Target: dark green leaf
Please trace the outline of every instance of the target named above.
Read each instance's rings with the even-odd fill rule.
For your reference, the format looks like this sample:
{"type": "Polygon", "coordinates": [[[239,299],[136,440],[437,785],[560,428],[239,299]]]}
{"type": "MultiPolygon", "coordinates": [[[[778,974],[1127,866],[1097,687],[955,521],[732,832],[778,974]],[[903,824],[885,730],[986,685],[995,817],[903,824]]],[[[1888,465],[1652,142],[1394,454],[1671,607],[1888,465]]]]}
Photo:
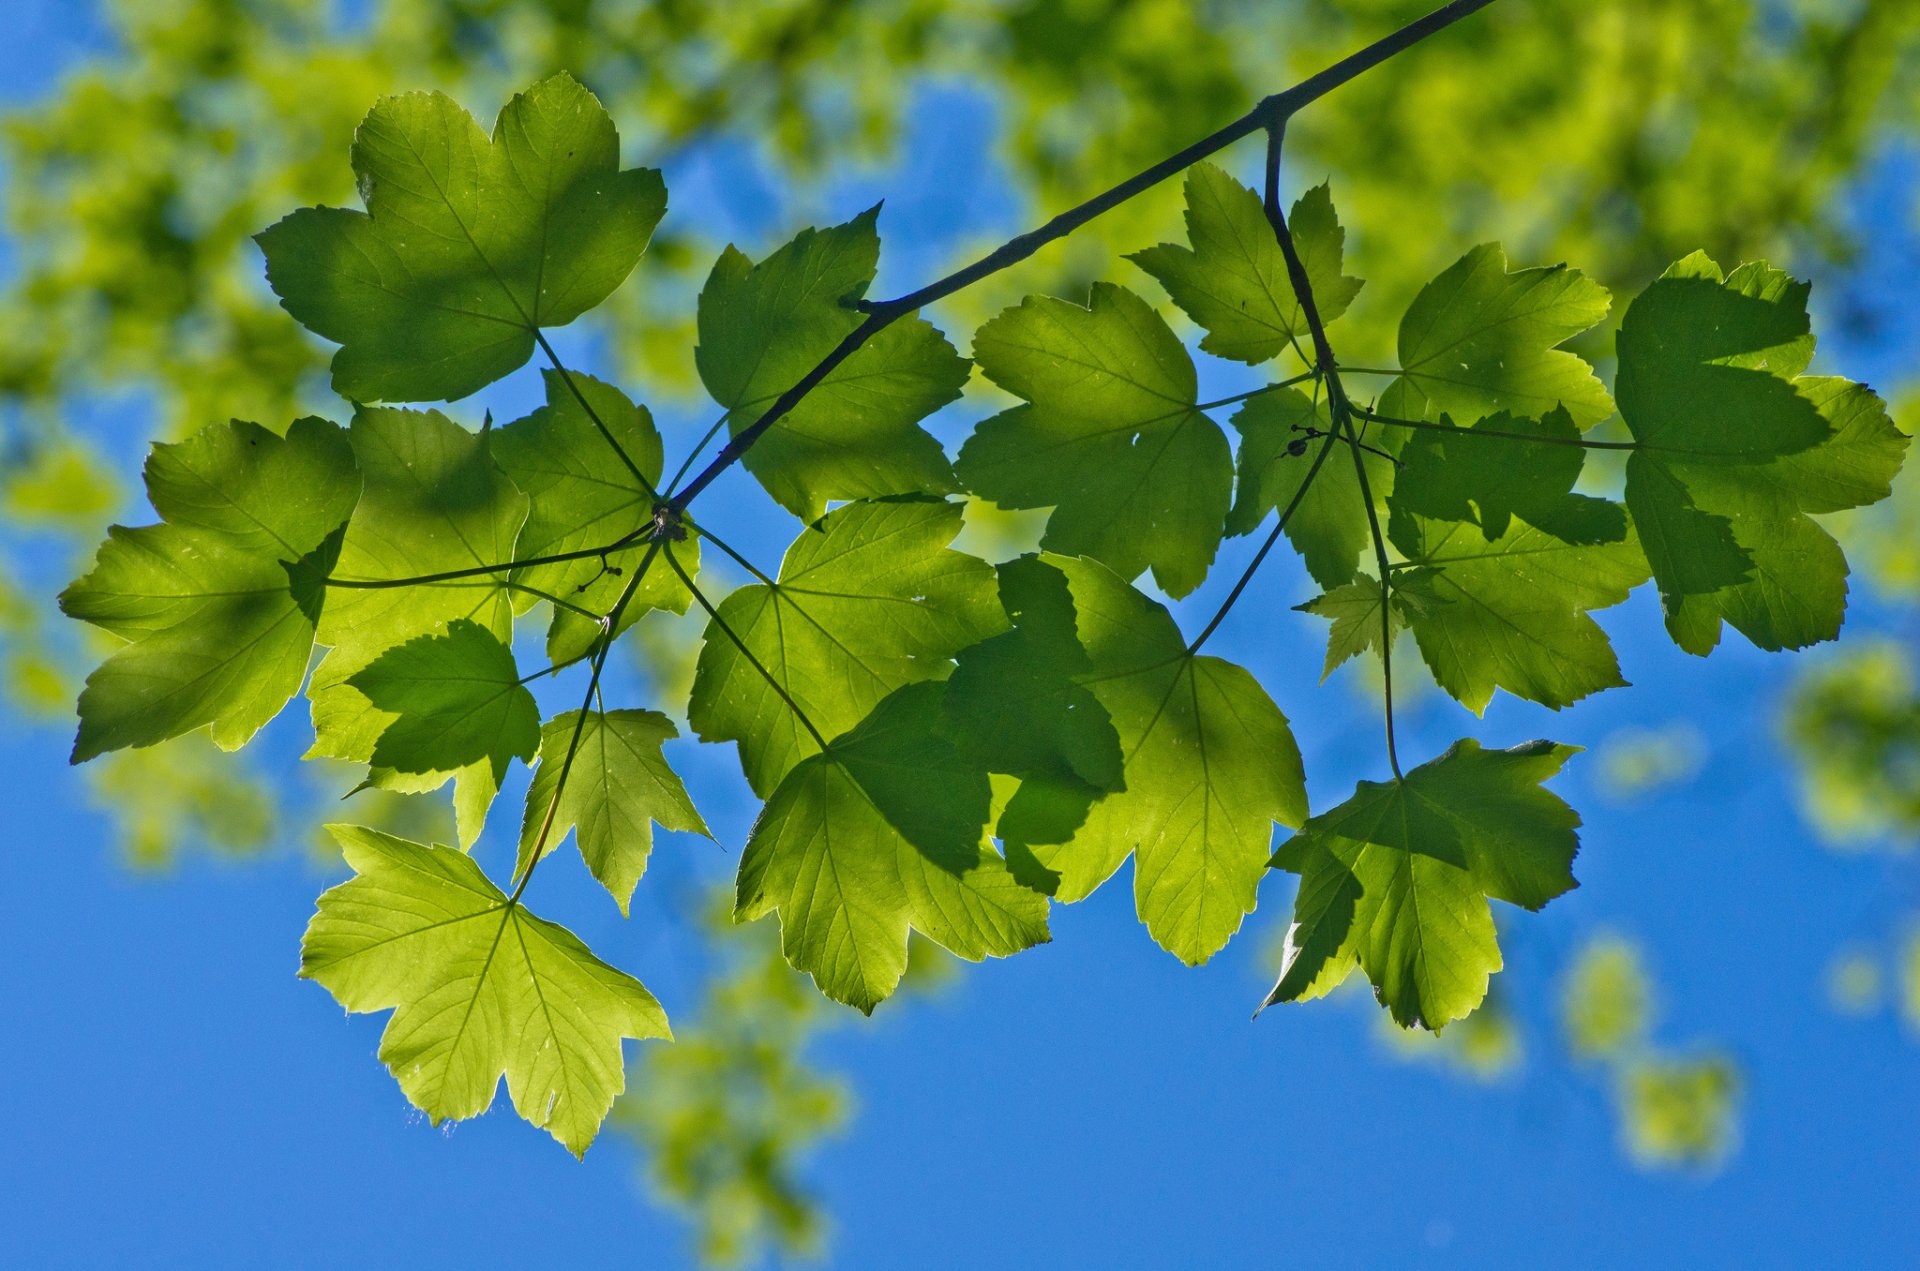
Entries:
{"type": "MultiPolygon", "coordinates": [[[[947,548],[961,526],[961,506],[936,500],[910,499],[849,504],[802,532],[787,553],[776,583],[743,586],[718,605],[718,615],[826,738],[851,730],[883,698],[904,684],[945,677],[953,654],[1006,626],[994,594],[992,569],[984,561],[947,548]]],[[[704,741],[739,741],[742,765],[753,788],[764,797],[801,758],[819,749],[799,718],[716,622],[707,629],[689,705],[689,723],[704,741]]]]}
{"type": "MultiPolygon", "coordinates": [[[[844,361],[747,451],[743,462],[776,500],[807,522],[822,515],[828,502],[910,493],[946,494],[956,490],[953,472],[938,442],[917,423],[959,396],[969,374],[968,364],[931,324],[913,316],[888,325],[844,361]]],[[[863,321],[848,302],[864,297],[878,264],[877,206],[844,225],[806,231],[756,265],[731,246],[720,256],[699,298],[697,366],[709,391],[724,408],[732,434],[750,428],[779,396],[802,379],[863,321]]]]}

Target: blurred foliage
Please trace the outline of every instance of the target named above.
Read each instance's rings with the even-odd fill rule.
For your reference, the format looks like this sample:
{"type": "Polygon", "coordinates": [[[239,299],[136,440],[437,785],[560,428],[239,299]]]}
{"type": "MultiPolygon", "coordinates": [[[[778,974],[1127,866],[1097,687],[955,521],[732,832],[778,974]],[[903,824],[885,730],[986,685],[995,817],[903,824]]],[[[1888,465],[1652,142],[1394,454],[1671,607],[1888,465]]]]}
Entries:
{"type": "MultiPolygon", "coordinates": [[[[747,164],[778,194],[777,231],[820,216],[834,182],[897,156],[918,91],[960,81],[993,105],[1004,184],[1023,221],[1077,201],[1243,112],[1250,103],[1432,6],[1419,0],[755,0],[109,0],[110,48],[0,126],[11,271],[0,289],[0,636],[7,698],[27,716],[66,709],[84,652],[47,639],[46,554],[76,556],[127,497],[118,479],[144,433],[175,437],[210,420],[250,417],[274,427],[321,403],[325,355],[272,303],[250,236],[295,205],[352,201],[342,154],[369,100],[397,89],[439,88],[479,107],[558,68],[571,69],[603,96],[638,160],[687,171],[747,164]]],[[[1636,285],[1683,251],[1850,262],[1859,246],[1829,210],[1861,165],[1920,112],[1920,6],[1909,0],[1535,0],[1497,6],[1381,74],[1364,77],[1297,121],[1288,144],[1303,182],[1331,176],[1369,286],[1347,321],[1354,352],[1391,348],[1391,322],[1411,288],[1474,242],[1500,236],[1522,264],[1570,258],[1609,286],[1636,285]]],[[[656,1048],[621,1117],[652,1148],[657,1185],[695,1213],[703,1248],[718,1257],[805,1246],[817,1228],[794,1158],[842,1115],[841,1097],[800,1058],[820,1003],[776,981],[765,950],[749,949],[717,978],[707,1010],[675,1048],[656,1048]],[[761,1118],[792,1103],[779,1117],[785,1141],[769,1142],[761,1118]]],[[[237,759],[193,738],[116,758],[95,777],[132,859],[162,865],[192,842],[237,855],[272,844],[283,799],[237,759]]],[[[1795,734],[1848,757],[1844,778],[1823,767],[1818,798],[1909,817],[1912,743],[1911,685],[1865,652],[1867,671],[1830,664],[1796,706],[1795,734]],[[1871,684],[1905,683],[1907,715],[1871,698],[1871,684]]],[[[670,214],[635,283],[617,293],[602,330],[611,367],[658,400],[693,389],[691,299],[718,245],[670,214]]],[[[1110,213],[1081,235],[951,304],[950,326],[967,326],[1028,290],[1072,291],[1098,273],[1125,276],[1115,254],[1179,234],[1171,188],[1110,213]]],[[[1660,1058],[1619,1069],[1635,1147],[1652,1159],[1701,1159],[1728,1117],[1735,1088],[1723,1070],[1660,1058]]],[[[1911,470],[1896,509],[1856,526],[1875,586],[1920,594],[1920,502],[1911,470]]],[[[1434,1044],[1471,1072],[1502,1072],[1521,1052],[1508,1014],[1489,1010],[1434,1044]]],[[[684,687],[692,627],[641,623],[635,649],[658,685],[684,687]]],[[[1678,763],[1670,739],[1619,751],[1616,776],[1637,790],[1678,763]]],[[[409,825],[445,809],[404,799],[362,815],[409,825]]]]}
{"type": "Polygon", "coordinates": [[[1653,1042],[1659,1006],[1639,945],[1615,933],[1593,934],[1577,954],[1564,980],[1561,1022],[1566,1045],[1575,1059],[1599,1067],[1609,1082],[1624,1145],[1634,1160],[1647,1167],[1710,1170],[1731,1154],[1737,1141],[1741,1071],[1731,1058],[1708,1050],[1674,1051],[1653,1042]]]}
{"type": "Polygon", "coordinates": [[[1656,727],[1624,727],[1611,733],[1597,749],[1599,781],[1606,795],[1619,801],[1641,798],[1672,786],[1687,784],[1700,774],[1706,761],[1707,743],[1699,729],[1685,721],[1676,721],[1656,727]]]}
{"type": "Polygon", "coordinates": [[[1788,742],[1797,756],[1803,803],[1819,830],[1835,843],[1854,844],[1882,841],[1910,848],[1920,836],[1920,687],[1911,646],[1879,638],[1842,647],[1800,676],[1788,700],[1783,720],[1788,742]]]}
{"type": "MultiPolygon", "coordinates": [[[[845,1080],[812,1067],[810,1052],[821,1034],[851,1025],[876,1026],[826,999],[783,958],[773,924],[732,925],[730,892],[707,904],[701,926],[717,958],[696,1017],[677,1027],[673,1045],[640,1048],[626,1094],[616,1104],[608,1126],[641,1147],[653,1192],[689,1219],[699,1257],[709,1264],[729,1266],[757,1263],[769,1254],[816,1256],[824,1249],[825,1218],[802,1176],[807,1156],[851,1118],[854,1097],[845,1080]]],[[[957,963],[936,945],[915,937],[901,990],[922,996],[950,980],[957,963]]]]}
{"type": "Polygon", "coordinates": [[[1616,1060],[1641,1044],[1650,1030],[1652,1014],[1651,987],[1636,945],[1618,936],[1603,933],[1589,941],[1567,975],[1563,989],[1563,1025],[1568,1048],[1577,1059],[1588,1062],[1616,1060]]]}
{"type": "Polygon", "coordinates": [[[1498,1081],[1519,1071],[1526,1054],[1522,1031],[1507,999],[1507,988],[1495,985],[1479,1009],[1450,1025],[1441,1033],[1398,1027],[1385,1012],[1376,1014],[1376,1032],[1381,1044],[1395,1057],[1411,1062],[1433,1062],[1468,1078],[1484,1082],[1498,1081]]]}
{"type": "Polygon", "coordinates": [[[1711,1169],[1732,1152],[1737,1136],[1736,1116],[1741,1084],[1738,1070],[1728,1059],[1713,1054],[1693,1057],[1638,1059],[1627,1065],[1620,1078],[1622,1114],[1628,1152],[1645,1166],[1711,1169]]]}

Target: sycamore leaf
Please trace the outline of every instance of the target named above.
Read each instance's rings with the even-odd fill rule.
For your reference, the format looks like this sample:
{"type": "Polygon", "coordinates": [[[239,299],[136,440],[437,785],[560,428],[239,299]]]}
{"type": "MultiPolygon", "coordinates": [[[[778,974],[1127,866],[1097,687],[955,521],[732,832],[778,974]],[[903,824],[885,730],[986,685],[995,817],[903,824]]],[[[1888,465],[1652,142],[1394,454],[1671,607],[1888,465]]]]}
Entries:
{"type": "Polygon", "coordinates": [[[1620,603],[1648,577],[1648,566],[1621,506],[1572,492],[1585,454],[1578,446],[1555,444],[1579,438],[1568,414],[1557,409],[1540,422],[1497,414],[1451,433],[1425,430],[1407,441],[1391,503],[1388,533],[1394,547],[1424,575],[1422,584],[1435,602],[1405,619],[1438,683],[1475,713],[1483,713],[1496,686],[1557,710],[1599,690],[1626,684],[1607,636],[1587,613],[1620,603]]]}
{"type": "Polygon", "coordinates": [[[370,761],[377,767],[411,775],[455,771],[483,761],[489,764],[496,788],[513,756],[531,763],[540,741],[539,711],[531,692],[523,685],[511,651],[488,630],[469,619],[455,619],[440,633],[422,636],[388,650],[346,681],[366,696],[375,709],[394,715],[376,741],[370,761]]]}
{"type": "MultiPolygon", "coordinates": [[[[915,316],[891,322],[835,368],[746,452],[742,461],[776,500],[805,521],[816,520],[831,501],[908,493],[946,494],[956,490],[953,472],[939,443],[917,423],[960,395],[970,368],[934,326],[915,316]]],[[[848,303],[863,297],[877,270],[877,206],[849,222],[822,230],[808,229],[758,264],[730,246],[717,261],[699,298],[697,366],[710,393],[724,409],[733,435],[751,427],[780,395],[799,382],[864,320],[848,303]]]]}
{"type": "Polygon", "coordinates": [[[868,1013],[891,992],[905,970],[910,928],[969,961],[1007,955],[1048,940],[1046,897],[1018,883],[984,838],[992,798],[986,772],[963,759],[943,733],[940,685],[918,683],[893,692],[860,723],[787,771],[750,832],[738,876],[736,919],[754,919],[779,912],[784,953],[795,967],[811,974],[824,994],[868,1013]]]}
{"type": "Polygon", "coordinates": [[[1129,580],[1150,567],[1159,586],[1175,597],[1190,593],[1204,579],[1218,548],[1231,490],[1232,460],[1224,434],[1196,405],[1196,374],[1189,355],[1162,318],[1136,294],[1110,283],[1094,283],[1088,308],[1050,297],[1031,297],[983,325],[975,336],[974,355],[990,379],[1028,402],[981,423],[963,448],[956,467],[970,490],[1006,508],[1054,508],[1041,543],[1051,551],[1094,556],[1129,580]]]}
{"type": "MultiPolygon", "coordinates": [[[[515,557],[522,560],[586,552],[628,539],[627,545],[615,551],[520,568],[510,574],[511,582],[602,615],[611,611],[644,556],[662,469],[662,442],[649,412],[616,388],[590,377],[546,371],[547,405],[489,434],[491,451],[500,468],[529,498],[529,510],[515,547],[515,557]]],[[[664,562],[655,561],[621,616],[622,631],[652,607],[684,614],[692,595],[664,562]]],[[[546,645],[551,660],[570,661],[587,655],[604,633],[601,624],[556,604],[546,645]]],[[[676,557],[690,575],[697,572],[699,551],[697,536],[676,546],[676,557]]],[[[525,611],[539,600],[532,590],[516,596],[516,608],[525,611]]]]}
{"type": "MultiPolygon", "coordinates": [[[[1250,363],[1269,361],[1291,343],[1308,339],[1307,325],[1277,239],[1257,195],[1211,163],[1191,167],[1185,180],[1186,222],[1191,249],[1167,243],[1130,254],[1129,258],[1162,283],[1177,305],[1207,331],[1199,347],[1214,355],[1250,363]]],[[[1345,233],[1336,216],[1327,185],[1307,190],[1294,205],[1287,225],[1303,262],[1321,320],[1330,323],[1346,311],[1363,284],[1342,274],[1345,233]]]]}
{"type": "Polygon", "coordinates": [[[1667,627],[1680,647],[1703,656],[1718,643],[1723,619],[1763,649],[1797,648],[1836,637],[1845,612],[1847,566],[1838,544],[1807,515],[1863,506],[1888,496],[1909,439],[1892,425],[1879,398],[1864,386],[1839,379],[1802,375],[1814,351],[1807,310],[1808,286],[1762,264],[1745,264],[1727,277],[1704,253],[1679,261],[1632,302],[1619,332],[1617,388],[1623,417],[1639,446],[1628,462],[1626,495],[1662,595],[1667,627]]]}
{"type": "Polygon", "coordinates": [[[1080,679],[1093,675],[1093,665],[1077,634],[1075,610],[1065,575],[1036,557],[1025,556],[998,566],[1001,603],[1014,628],[960,652],[946,688],[945,707],[956,745],[964,756],[993,772],[1017,776],[1022,783],[998,821],[1000,836],[1022,843],[1064,842],[1082,822],[1090,805],[1105,793],[1125,787],[1119,737],[1105,708],[1080,679]]]}
{"type": "MultiPolygon", "coordinates": [[[[1245,534],[1256,528],[1269,511],[1284,511],[1300,496],[1283,532],[1302,557],[1311,576],[1325,588],[1337,588],[1354,579],[1361,556],[1371,550],[1371,527],[1349,448],[1338,444],[1300,495],[1322,440],[1312,440],[1302,454],[1289,448],[1304,439],[1301,430],[1312,428],[1324,433],[1332,427],[1329,409],[1294,388],[1269,391],[1249,400],[1230,421],[1242,435],[1238,457],[1238,488],[1226,527],[1231,534],[1245,534]]],[[[1377,503],[1383,503],[1396,484],[1394,461],[1370,450],[1360,454],[1368,475],[1368,488],[1377,503]]]]}
{"type": "MultiPolygon", "coordinates": [[[[375,706],[349,680],[387,650],[459,619],[471,619],[504,645],[511,641],[513,610],[505,572],[480,569],[512,561],[516,536],[527,512],[527,499],[492,462],[487,435],[470,433],[439,413],[365,407],[356,413],[350,436],[365,486],[345,535],[319,629],[319,642],[333,646],[314,672],[309,688],[316,738],[308,754],[366,763],[394,715],[375,706]],[[400,579],[476,570],[467,576],[402,587],[355,587],[338,584],[400,579]]],[[[370,785],[408,792],[436,789],[452,775],[459,778],[455,799],[462,843],[475,840],[497,787],[491,763],[482,759],[458,771],[408,774],[377,766],[369,774],[370,785]]]]}
{"type": "Polygon", "coordinates": [[[1535,418],[1561,407],[1584,430],[1613,414],[1613,402],[1586,362],[1556,346],[1605,320],[1612,300],[1608,291],[1565,265],[1508,272],[1505,253],[1497,244],[1479,245],[1425,286],[1408,309],[1399,329],[1400,376],[1381,400],[1384,414],[1417,419],[1437,419],[1441,412],[1468,423],[1502,411],[1535,418]]]}
{"type": "Polygon", "coordinates": [[[356,876],[322,894],[302,943],[301,976],[321,983],[350,1012],[393,1010],[378,1051],[409,1100],[435,1123],[474,1117],[488,1109],[503,1074],[517,1113],[582,1157],[624,1084],[621,1039],[669,1038],[668,1022],[658,1003],[637,980],[598,960],[570,931],[536,917],[503,894],[469,857],[449,848],[418,844],[360,826],[330,826],[356,876]]]}
{"type": "Polygon", "coordinates": [[[1388,783],[1361,782],[1351,800],[1308,821],[1274,856],[1274,865],[1302,876],[1278,981],[1262,1005],[1315,998],[1333,989],[1359,964],[1398,1023],[1437,1029],[1471,1012],[1485,997],[1490,975],[1502,966],[1488,898],[1534,910],[1576,886],[1570,867],[1578,849],[1578,814],[1542,786],[1578,748],[1540,741],[1491,752],[1464,738],[1439,757],[1388,783]]]}
{"type": "Polygon", "coordinates": [[[149,494],[164,523],[136,529],[112,526],[91,571],[60,595],[63,613],[93,623],[130,642],[93,672],[79,700],[80,724],[71,758],[76,764],[109,750],[153,744],[210,724],[213,740],[229,751],[243,744],[297,693],[311,655],[323,597],[320,585],[341,546],[340,528],[352,511],[361,486],[344,433],[330,422],[309,418],[295,421],[284,438],[246,421],[207,427],[183,443],[155,445],[145,470],[149,494]]]}
{"type": "Polygon", "coordinates": [[[333,361],[333,389],[354,401],[422,401],[460,398],[519,368],[533,352],[539,328],[564,325],[602,302],[633,271],[666,207],[666,190],[657,170],[618,168],[618,137],[611,120],[593,94],[562,72],[515,97],[501,110],[491,141],[467,112],[440,93],[413,93],[381,99],[357,130],[350,157],[366,212],[324,207],[300,209],[258,236],[271,284],[287,311],[312,331],[341,345],[333,361]]]}
{"type": "Polygon", "coordinates": [[[644,872],[652,844],[652,825],[711,836],[682,783],[662,754],[662,744],[678,735],[670,719],[656,711],[628,709],[610,711],[566,712],[548,721],[540,735],[540,763],[528,793],[520,840],[516,874],[533,862],[536,846],[542,856],[556,848],[571,827],[590,872],[609,890],[625,916],[633,890],[644,872]],[[559,780],[577,727],[580,736],[563,788],[559,780]]]}
{"type": "Polygon", "coordinates": [[[1307,802],[1299,753],[1285,718],[1253,676],[1231,662],[1190,653],[1169,613],[1104,566],[1088,559],[1041,558],[1066,577],[1090,671],[1082,681],[1109,715],[1121,745],[1124,788],[1093,803],[1083,822],[1064,843],[1021,842],[1003,817],[1000,831],[1017,870],[1035,867],[1051,875],[1054,898],[1071,902],[1086,897],[1133,855],[1136,910],[1158,943],[1191,965],[1203,962],[1225,945],[1252,908],[1270,851],[1273,821],[1296,826],[1307,816],[1307,802]]]}
{"type": "Polygon", "coordinates": [[[754,791],[765,797],[791,767],[819,747],[793,710],[753,665],[754,659],[777,680],[812,725],[829,738],[853,728],[883,698],[904,684],[945,677],[953,654],[1006,626],[993,592],[993,569],[982,560],[947,548],[961,527],[962,507],[939,500],[903,499],[849,504],[803,531],[788,550],[777,580],[738,588],[718,606],[718,620],[707,627],[688,709],[688,721],[703,741],[738,741],[742,766],[754,791]],[[729,629],[753,654],[750,660],[726,633],[729,629]]]}
{"type": "Polygon", "coordinates": [[[1380,582],[1362,571],[1354,581],[1331,590],[1294,608],[1330,620],[1329,646],[1323,669],[1322,681],[1343,663],[1367,651],[1382,652],[1387,647],[1389,634],[1380,614],[1384,594],[1388,601],[1392,636],[1406,628],[1412,615],[1425,613],[1447,600],[1435,594],[1434,583],[1437,570],[1409,569],[1394,572],[1390,594],[1383,592],[1380,582]]]}

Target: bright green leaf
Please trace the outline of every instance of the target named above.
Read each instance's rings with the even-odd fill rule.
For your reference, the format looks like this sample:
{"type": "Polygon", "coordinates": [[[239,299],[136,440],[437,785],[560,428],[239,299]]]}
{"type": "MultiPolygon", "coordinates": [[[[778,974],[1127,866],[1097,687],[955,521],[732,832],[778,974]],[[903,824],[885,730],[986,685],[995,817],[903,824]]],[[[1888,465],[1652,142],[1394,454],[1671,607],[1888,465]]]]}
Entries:
{"type": "MultiPolygon", "coordinates": [[[[495,462],[529,498],[529,512],[514,549],[518,560],[582,553],[577,559],[527,566],[511,573],[512,582],[600,615],[610,612],[648,550],[644,532],[651,524],[662,468],[662,442],[649,412],[612,386],[587,376],[545,372],[547,404],[520,420],[493,431],[489,439],[495,462]],[[602,555],[594,550],[629,539],[625,547],[602,555]]],[[[622,630],[653,607],[684,614],[692,598],[673,570],[656,560],[622,613],[622,630]]],[[[585,656],[604,633],[601,625],[583,614],[556,604],[546,646],[550,659],[567,662],[585,656]]],[[[697,537],[676,546],[676,556],[689,574],[697,573],[699,550],[697,537]]],[[[515,606],[524,611],[539,598],[523,590],[515,606]]]]}
{"type": "Polygon", "coordinates": [[[540,764],[529,790],[520,837],[517,873],[531,864],[537,845],[541,856],[555,849],[571,827],[590,871],[614,897],[624,915],[637,882],[643,874],[652,845],[652,825],[711,836],[709,830],[662,753],[662,744],[678,735],[670,719],[656,711],[631,709],[610,711],[566,712],[547,722],[540,736],[540,764]],[[566,766],[569,748],[574,748],[571,766],[566,766]]]}
{"type": "Polygon", "coordinates": [[[1399,330],[1400,377],[1381,401],[1385,414],[1416,419],[1437,419],[1443,412],[1459,422],[1472,422],[1503,411],[1534,419],[1563,407],[1582,430],[1613,414],[1613,402],[1586,362],[1556,346],[1606,320],[1612,298],[1606,289],[1563,265],[1508,272],[1505,252],[1496,244],[1482,244],[1426,285],[1406,312],[1399,330]]]}
{"type": "Polygon", "coordinates": [[[1534,910],[1577,885],[1570,870],[1578,845],[1578,814],[1539,784],[1556,774],[1577,748],[1540,741],[1491,752],[1469,739],[1458,742],[1443,755],[1388,783],[1361,782],[1349,801],[1310,820],[1274,856],[1274,865],[1302,875],[1280,976],[1263,1005],[1319,997],[1341,983],[1357,962],[1399,1024],[1437,1029],[1473,1010],[1485,996],[1490,975],[1502,965],[1488,898],[1534,910]]]}
{"type": "MultiPolygon", "coordinates": [[[[1137,252],[1128,257],[1160,281],[1179,307],[1207,331],[1199,347],[1218,356],[1251,363],[1265,362],[1294,342],[1308,339],[1307,325],[1276,236],[1257,195],[1212,164],[1203,162],[1190,169],[1185,182],[1186,222],[1191,249],[1167,243],[1137,252]]],[[[1328,324],[1345,312],[1362,286],[1361,280],[1342,275],[1345,233],[1336,216],[1327,185],[1308,190],[1294,205],[1287,225],[1306,271],[1320,318],[1328,324]]]]}
{"type": "MultiPolygon", "coordinates": [[[[829,502],[908,493],[945,494],[956,490],[953,472],[939,443],[917,423],[959,396],[969,374],[968,364],[930,323],[911,316],[892,322],[844,360],[748,450],[742,461],[776,500],[805,521],[817,520],[829,502]]],[[[864,318],[848,304],[864,296],[878,265],[877,206],[849,222],[822,230],[809,229],[757,264],[730,246],[716,263],[699,299],[697,366],[710,393],[727,411],[728,429],[736,435],[754,424],[778,398],[815,368],[864,318]]]]}
{"type": "Polygon", "coordinates": [[[1029,402],[981,423],[960,454],[958,472],[972,491],[1006,508],[1054,508],[1041,543],[1051,551],[1094,556],[1129,580],[1150,567],[1159,586],[1175,597],[1189,593],[1203,581],[1218,548],[1231,491],[1232,456],[1219,426],[1196,409],[1196,378],[1191,358],[1161,317],[1137,295],[1113,284],[1095,283],[1088,308],[1050,297],[1031,297],[980,327],[973,353],[990,379],[1029,402]]]}
{"type": "Polygon", "coordinates": [[[940,685],[922,683],[893,692],[853,729],[790,769],[769,798],[747,841],[738,878],[736,917],[749,920],[779,911],[784,952],[793,966],[810,973],[825,994],[867,1012],[891,993],[906,968],[909,929],[917,930],[961,958],[1005,956],[1047,940],[1047,899],[1017,882],[985,839],[991,800],[987,773],[963,759],[943,733],[940,685]]]}
{"type": "MultiPolygon", "coordinates": [[[[461,576],[405,586],[330,586],[319,630],[320,643],[334,646],[315,671],[309,688],[316,738],[309,754],[367,763],[393,715],[376,707],[348,680],[386,650],[460,619],[471,619],[505,645],[511,641],[513,609],[504,571],[484,568],[512,561],[518,531],[526,516],[528,500],[491,461],[486,434],[473,434],[437,413],[365,407],[356,414],[350,438],[365,485],[349,525],[333,577],[341,582],[383,582],[448,573],[461,576]]],[[[376,767],[369,775],[370,784],[402,791],[434,790],[455,774],[461,779],[456,798],[462,843],[473,842],[495,791],[491,763],[477,762],[456,773],[402,774],[376,767]]]]}
{"type": "Polygon", "coordinates": [[[779,683],[815,729],[828,739],[854,727],[881,699],[905,684],[945,677],[954,653],[1005,628],[989,564],[946,547],[961,529],[961,506],[936,500],[905,499],[849,504],[802,532],[788,551],[776,581],[742,587],[724,599],[706,633],[688,710],[689,723],[704,741],[739,741],[742,766],[754,790],[764,797],[790,768],[818,747],[805,725],[726,633],[728,629],[779,683]]]}
{"type": "Polygon", "coordinates": [[[1125,788],[1094,803],[1082,824],[1064,844],[1020,843],[1003,817],[1000,831],[1018,870],[1033,864],[1050,876],[1055,899],[1071,902],[1086,897],[1133,855],[1136,909],[1157,942],[1189,964],[1202,963],[1226,944],[1251,909],[1270,853],[1273,821],[1297,826],[1307,815],[1301,758],[1285,718],[1253,676],[1231,662],[1190,653],[1168,611],[1094,560],[1046,557],[1045,562],[1066,576],[1090,670],[1083,683],[1106,710],[1120,739],[1125,788]]]}
{"type": "Polygon", "coordinates": [[[570,931],[536,917],[500,892],[470,858],[449,848],[417,844],[363,827],[331,826],[355,878],[324,892],[302,942],[301,976],[322,983],[349,1012],[393,1010],[378,1052],[410,1101],[436,1123],[473,1117],[488,1109],[503,1074],[518,1114],[582,1156],[625,1082],[620,1040],[670,1037],[665,1013],[641,983],[597,959],[570,931]]]}
{"type": "Polygon", "coordinates": [[[209,426],[182,443],[156,445],[147,465],[148,490],[165,523],[137,529],[113,527],[91,571],[61,594],[62,610],[131,641],[92,673],[80,699],[74,763],[127,746],[147,746],[210,724],[214,741],[230,751],[243,744],[297,692],[311,655],[322,598],[320,585],[342,543],[338,530],[353,509],[360,485],[345,436],[336,425],[312,418],[295,421],[284,439],[251,422],[209,426]]]}
{"type": "Polygon", "coordinates": [[[563,72],[514,97],[501,111],[491,141],[467,112],[440,93],[410,93],[380,100],[357,130],[350,159],[367,212],[325,207],[301,209],[259,235],[270,282],[287,310],[308,328],[342,346],[333,361],[333,388],[354,401],[447,401],[467,395],[520,367],[532,355],[540,328],[564,325],[602,302],[632,271],[666,208],[666,190],[657,170],[618,168],[618,137],[611,119],[593,95],[563,72]]]}

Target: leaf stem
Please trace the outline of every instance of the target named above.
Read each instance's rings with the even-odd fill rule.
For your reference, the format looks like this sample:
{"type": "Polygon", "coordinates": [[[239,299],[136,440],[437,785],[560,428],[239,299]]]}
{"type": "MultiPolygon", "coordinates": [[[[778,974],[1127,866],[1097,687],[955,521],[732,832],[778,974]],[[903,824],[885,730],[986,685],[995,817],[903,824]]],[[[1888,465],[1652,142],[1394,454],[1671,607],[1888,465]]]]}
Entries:
{"type": "Polygon", "coordinates": [[[1453,0],[1285,90],[1262,99],[1245,115],[1120,183],[1012,239],[977,260],[917,290],[883,302],[857,301],[850,306],[867,317],[796,383],[780,395],[754,423],[736,435],[692,481],[667,500],[674,512],[683,512],[696,497],[845,360],[891,323],[1011,266],[1157,184],[1263,128],[1272,134],[1298,111],[1365,72],[1490,4],[1494,0],[1453,0]]]}
{"type": "Polygon", "coordinates": [[[598,431],[650,498],[659,498],[655,484],[646,477],[636,462],[616,438],[578,387],[572,375],[539,328],[535,327],[534,332],[536,340],[562,378],[573,397],[587,415],[598,431]]]}
{"type": "Polygon", "coordinates": [[[1632,451],[1641,448],[1637,442],[1615,442],[1593,441],[1582,438],[1564,438],[1541,436],[1478,427],[1463,427],[1454,424],[1412,420],[1382,415],[1364,407],[1353,407],[1356,414],[1369,421],[1389,426],[1488,438],[1498,438],[1534,443],[1597,450],[1632,451]]]}

